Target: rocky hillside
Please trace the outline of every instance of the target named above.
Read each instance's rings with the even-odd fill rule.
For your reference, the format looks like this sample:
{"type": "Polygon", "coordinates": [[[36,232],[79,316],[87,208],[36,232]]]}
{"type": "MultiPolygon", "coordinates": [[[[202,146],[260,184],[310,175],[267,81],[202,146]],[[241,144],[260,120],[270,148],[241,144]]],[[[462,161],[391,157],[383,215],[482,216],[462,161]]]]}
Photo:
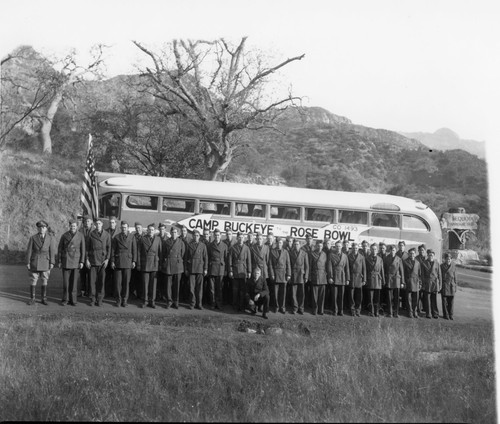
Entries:
{"type": "Polygon", "coordinates": [[[485,158],[485,143],[478,141],[462,139],[453,131],[447,128],[442,128],[432,133],[417,132],[411,133],[401,133],[403,136],[416,139],[426,146],[432,149],[447,150],[460,149],[468,152],[481,158],[485,158]]]}

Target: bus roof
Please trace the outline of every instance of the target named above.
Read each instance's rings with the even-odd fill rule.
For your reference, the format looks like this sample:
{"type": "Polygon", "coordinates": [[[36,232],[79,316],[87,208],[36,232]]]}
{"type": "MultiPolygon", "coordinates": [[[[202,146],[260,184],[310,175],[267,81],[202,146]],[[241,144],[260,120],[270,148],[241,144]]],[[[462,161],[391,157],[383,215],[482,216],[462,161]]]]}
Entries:
{"type": "Polygon", "coordinates": [[[110,192],[113,191],[140,194],[150,194],[197,198],[209,200],[219,200],[277,204],[306,206],[311,205],[329,208],[392,210],[396,212],[398,207],[402,212],[414,212],[421,211],[428,208],[422,202],[403,197],[384,194],[352,192],[299,188],[284,186],[270,186],[239,183],[158,177],[96,172],[100,188],[110,192]]]}

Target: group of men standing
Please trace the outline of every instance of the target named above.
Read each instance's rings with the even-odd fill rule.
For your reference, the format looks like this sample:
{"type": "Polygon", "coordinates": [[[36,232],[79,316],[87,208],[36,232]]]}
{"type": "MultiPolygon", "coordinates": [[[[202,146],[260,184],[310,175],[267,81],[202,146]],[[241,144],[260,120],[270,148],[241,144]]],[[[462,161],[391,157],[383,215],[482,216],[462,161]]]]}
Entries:
{"type": "Polygon", "coordinates": [[[226,232],[224,241],[219,230],[214,230],[211,241],[209,230],[194,230],[191,237],[185,227],[179,229],[173,225],[169,234],[164,224],[148,224],[144,233],[141,223],[135,222],[135,232],[130,232],[128,222],[122,221],[118,231],[116,219],[110,219],[110,227],[104,231],[102,221],[84,217],[80,230],[76,221],[69,221],[69,230],[61,236],[57,249],[54,237],[47,233],[48,224],[44,221],[37,222],[38,233],[30,238],[27,251],[27,266],[31,276],[29,304],[35,304],[35,289],[38,278],[42,280],[42,304],[47,304],[46,288],[51,269],[57,264],[62,269],[63,281],[62,305],[76,305],[78,280],[81,287],[80,295],[89,295],[92,305],[101,306],[104,296],[112,284],[117,307],[126,307],[131,290],[142,300],[141,306],[155,308],[157,300],[165,301],[165,308],[178,308],[183,286],[187,288],[185,295],[189,308],[203,309],[204,300],[214,309],[221,309],[224,303],[231,303],[235,310],[261,311],[266,319],[271,305],[274,312],[286,313],[287,293],[291,313],[303,314],[306,304],[310,304],[312,314],[324,315],[325,305],[329,300],[334,315],[344,315],[344,303],[353,316],[360,316],[363,307],[370,316],[379,317],[383,303],[388,317],[398,317],[401,301],[409,316],[417,319],[423,310],[427,318],[438,318],[437,294],[441,293],[444,319],[453,319],[453,300],[456,289],[455,265],[447,253],[443,264],[439,264],[433,251],[421,246],[405,251],[405,244],[402,240],[397,246],[381,244],[334,242],[330,239],[313,241],[309,234],[303,246],[298,239],[276,238],[270,233],[265,240],[261,233],[246,236],[239,232],[234,240],[231,230],[226,232]]]}

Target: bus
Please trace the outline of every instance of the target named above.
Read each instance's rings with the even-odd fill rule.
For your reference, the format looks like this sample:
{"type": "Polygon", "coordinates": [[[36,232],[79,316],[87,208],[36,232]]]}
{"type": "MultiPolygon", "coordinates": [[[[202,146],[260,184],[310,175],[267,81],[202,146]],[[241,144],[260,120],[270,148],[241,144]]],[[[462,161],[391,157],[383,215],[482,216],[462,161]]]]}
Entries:
{"type": "Polygon", "coordinates": [[[222,233],[228,230],[234,232],[272,234],[278,237],[290,236],[302,240],[309,234],[314,239],[330,238],[335,241],[361,242],[395,244],[402,240],[406,243],[407,249],[424,244],[435,251],[437,257],[441,257],[442,247],[442,233],[440,223],[434,212],[419,200],[384,194],[349,192],[235,183],[96,172],[98,184],[99,213],[105,224],[111,216],[127,221],[131,227],[138,221],[143,225],[165,223],[167,228],[187,226],[188,231],[208,229],[212,232],[218,228],[222,233]]]}

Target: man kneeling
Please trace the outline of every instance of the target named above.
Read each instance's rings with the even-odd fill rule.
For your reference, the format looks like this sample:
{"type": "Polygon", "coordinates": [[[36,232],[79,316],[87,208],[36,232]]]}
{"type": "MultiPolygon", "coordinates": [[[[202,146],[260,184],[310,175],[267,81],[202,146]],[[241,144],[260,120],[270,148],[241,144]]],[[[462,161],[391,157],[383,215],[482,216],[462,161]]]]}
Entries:
{"type": "Polygon", "coordinates": [[[266,279],[261,276],[261,271],[258,267],[253,270],[253,275],[251,279],[247,281],[247,295],[246,293],[247,303],[253,315],[256,313],[256,306],[260,306],[263,305],[263,312],[262,317],[266,319],[268,318],[267,315],[269,308],[269,292],[267,284],[266,279]]]}

